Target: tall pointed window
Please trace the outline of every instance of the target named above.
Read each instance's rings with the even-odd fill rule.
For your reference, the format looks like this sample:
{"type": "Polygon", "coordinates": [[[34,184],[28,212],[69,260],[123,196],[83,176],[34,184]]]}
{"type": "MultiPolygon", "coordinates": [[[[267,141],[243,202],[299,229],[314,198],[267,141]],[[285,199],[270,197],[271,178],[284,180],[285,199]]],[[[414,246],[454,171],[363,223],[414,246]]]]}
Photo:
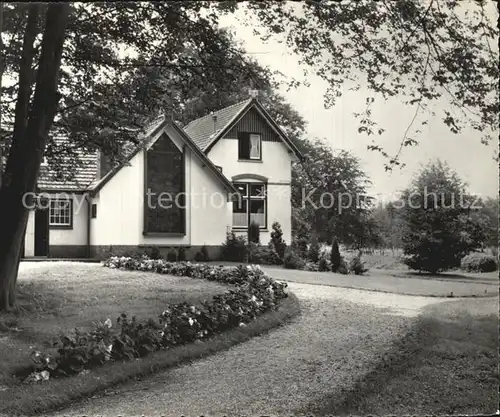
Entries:
{"type": "Polygon", "coordinates": [[[184,235],[186,230],[185,201],[185,166],[184,155],[165,133],[157,141],[146,153],[145,164],[145,170],[144,233],[171,233],[184,235]]]}

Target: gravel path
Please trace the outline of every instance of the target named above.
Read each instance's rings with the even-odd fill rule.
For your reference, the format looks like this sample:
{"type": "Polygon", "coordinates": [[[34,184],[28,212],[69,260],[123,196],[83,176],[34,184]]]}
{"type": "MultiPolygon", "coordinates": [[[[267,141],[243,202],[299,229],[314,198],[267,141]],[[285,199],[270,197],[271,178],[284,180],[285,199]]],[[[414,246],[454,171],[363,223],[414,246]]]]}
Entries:
{"type": "Polygon", "coordinates": [[[90,399],[53,416],[166,416],[275,415],[290,415],[316,399],[351,386],[374,367],[381,355],[388,351],[393,341],[406,333],[422,306],[443,301],[443,299],[370,292],[316,285],[290,283],[289,288],[301,299],[302,315],[286,326],[205,359],[158,374],[153,377],[121,387],[116,393],[99,398],[90,399]]]}

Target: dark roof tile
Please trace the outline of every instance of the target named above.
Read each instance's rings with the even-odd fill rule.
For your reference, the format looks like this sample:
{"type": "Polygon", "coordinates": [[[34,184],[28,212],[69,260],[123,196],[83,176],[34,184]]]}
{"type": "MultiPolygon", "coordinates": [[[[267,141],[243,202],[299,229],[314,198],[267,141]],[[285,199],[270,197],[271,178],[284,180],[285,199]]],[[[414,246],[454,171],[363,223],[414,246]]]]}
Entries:
{"type": "Polygon", "coordinates": [[[184,131],[188,134],[196,145],[204,152],[212,139],[231,122],[240,113],[243,108],[250,103],[252,99],[247,99],[247,100],[234,104],[225,108],[202,117],[191,122],[184,127],[184,131]],[[214,126],[213,117],[217,117],[216,125],[214,126]]]}

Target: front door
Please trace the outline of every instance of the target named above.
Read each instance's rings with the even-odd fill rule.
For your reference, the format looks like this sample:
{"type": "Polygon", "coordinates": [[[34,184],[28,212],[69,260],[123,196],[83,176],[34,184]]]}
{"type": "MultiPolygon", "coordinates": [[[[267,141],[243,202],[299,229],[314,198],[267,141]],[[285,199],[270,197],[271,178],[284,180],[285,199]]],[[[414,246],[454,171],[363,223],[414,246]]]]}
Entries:
{"type": "Polygon", "coordinates": [[[37,208],[35,212],[35,239],[34,256],[48,256],[49,240],[49,212],[48,208],[37,208]]]}

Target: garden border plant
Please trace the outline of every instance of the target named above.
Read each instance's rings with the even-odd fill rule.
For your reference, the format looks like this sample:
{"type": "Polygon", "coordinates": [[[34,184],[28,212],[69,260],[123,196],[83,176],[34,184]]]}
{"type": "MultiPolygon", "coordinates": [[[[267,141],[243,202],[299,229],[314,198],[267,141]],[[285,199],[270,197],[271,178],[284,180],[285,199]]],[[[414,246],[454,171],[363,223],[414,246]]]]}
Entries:
{"type": "MultiPolygon", "coordinates": [[[[172,263],[161,259],[155,260],[143,255],[139,257],[111,257],[104,265],[113,268],[148,271],[180,276],[205,279],[235,285],[235,287],[198,307],[183,303],[167,306],[159,320],[138,321],[125,315],[119,318],[116,332],[110,319],[102,323],[97,323],[91,332],[61,337],[59,342],[60,354],[57,358],[35,351],[32,357],[37,364],[35,372],[30,374],[26,382],[41,381],[50,373],[50,382],[41,382],[18,385],[16,390],[0,393],[0,415],[24,415],[45,412],[67,406],[73,402],[95,394],[104,389],[139,376],[147,375],[198,358],[223,350],[283,324],[301,312],[298,300],[294,295],[284,292],[287,284],[278,282],[264,274],[258,266],[223,267],[186,262],[172,263]],[[137,360],[119,360],[128,358],[137,360]]],[[[24,369],[17,373],[19,377],[28,375],[33,369],[24,369]]]]}
{"type": "Polygon", "coordinates": [[[197,342],[177,346],[169,350],[167,355],[165,351],[157,351],[138,360],[119,362],[109,362],[89,372],[85,372],[65,378],[56,378],[47,383],[23,384],[16,387],[15,391],[0,392],[0,415],[18,416],[35,415],[65,408],[80,400],[104,393],[105,390],[134,379],[147,376],[224,350],[262,334],[274,328],[284,325],[300,313],[299,299],[291,292],[280,304],[279,309],[267,311],[247,325],[234,328],[222,333],[217,334],[201,343],[197,342]]]}
{"type": "Polygon", "coordinates": [[[144,255],[140,257],[112,257],[105,262],[105,266],[113,268],[148,271],[170,275],[206,279],[236,286],[221,295],[214,296],[212,300],[202,302],[200,307],[184,303],[168,305],[157,320],[150,319],[140,322],[123,314],[117,320],[118,325],[116,331],[109,317],[104,323],[95,323],[94,329],[88,333],[75,330],[75,335],[62,335],[57,343],[58,355],[54,356],[37,351],[31,354],[36,367],[25,381],[34,382],[56,377],[78,374],[83,371],[97,367],[109,362],[143,357],[155,351],[170,349],[176,346],[208,338],[216,334],[238,326],[245,326],[257,317],[268,311],[275,310],[280,302],[288,296],[285,290],[288,284],[278,282],[266,275],[258,266],[242,265],[235,267],[212,266],[187,262],[176,263],[158,259],[152,259],[144,255]]]}

